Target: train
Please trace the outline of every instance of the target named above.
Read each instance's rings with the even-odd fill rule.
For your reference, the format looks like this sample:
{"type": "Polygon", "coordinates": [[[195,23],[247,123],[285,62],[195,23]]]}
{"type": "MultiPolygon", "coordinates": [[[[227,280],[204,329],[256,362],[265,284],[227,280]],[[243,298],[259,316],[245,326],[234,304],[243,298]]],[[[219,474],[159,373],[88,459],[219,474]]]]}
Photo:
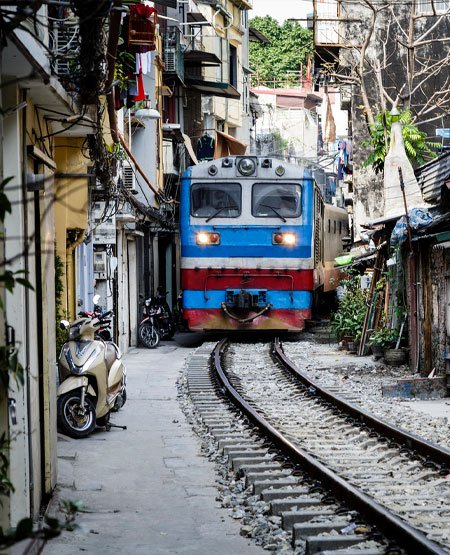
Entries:
{"type": "Polygon", "coordinates": [[[182,311],[184,320],[190,330],[229,332],[254,330],[298,332],[303,330],[319,298],[337,287],[339,275],[334,259],[344,251],[343,239],[349,235],[348,212],[343,208],[326,204],[309,168],[270,157],[244,155],[226,157],[202,163],[188,168],[181,178],[180,218],[182,311]]]}

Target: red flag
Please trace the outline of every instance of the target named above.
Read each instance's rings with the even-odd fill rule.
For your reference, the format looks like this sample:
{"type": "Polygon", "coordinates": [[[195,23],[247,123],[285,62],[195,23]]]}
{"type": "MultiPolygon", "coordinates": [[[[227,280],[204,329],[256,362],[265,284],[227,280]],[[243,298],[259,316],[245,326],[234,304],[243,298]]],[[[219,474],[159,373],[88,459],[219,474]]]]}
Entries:
{"type": "Polygon", "coordinates": [[[308,59],[306,73],[306,79],[309,81],[311,81],[311,64],[310,55],[308,55],[308,59]]]}

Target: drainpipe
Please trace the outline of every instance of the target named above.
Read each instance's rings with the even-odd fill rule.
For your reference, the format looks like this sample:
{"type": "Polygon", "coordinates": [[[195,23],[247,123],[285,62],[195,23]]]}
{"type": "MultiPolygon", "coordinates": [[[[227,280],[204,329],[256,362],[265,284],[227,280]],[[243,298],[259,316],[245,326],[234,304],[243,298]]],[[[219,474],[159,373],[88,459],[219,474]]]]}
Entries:
{"type": "Polygon", "coordinates": [[[74,291],[75,287],[75,282],[73,258],[73,254],[76,247],[80,245],[84,241],[85,235],[85,229],[77,229],[78,234],[75,240],[66,247],[66,272],[67,294],[67,307],[69,314],[70,318],[75,318],[76,316],[75,295],[74,291]],[[72,309],[75,311],[71,314],[72,309]]]}
{"type": "MultiPolygon", "coordinates": [[[[26,395],[28,438],[28,459],[29,481],[29,507],[31,516],[37,511],[37,507],[34,507],[34,493],[35,489],[34,472],[34,458],[32,436],[31,380],[30,376],[31,372],[30,358],[31,356],[30,333],[30,324],[29,319],[25,316],[25,355],[24,359],[26,372],[26,395]]],[[[28,165],[27,138],[27,108],[22,111],[22,135],[21,139],[22,143],[22,191],[23,213],[23,226],[22,230],[24,239],[23,256],[24,269],[28,277],[31,278],[29,274],[29,246],[28,203],[27,177],[28,165]]],[[[24,288],[24,303],[25,315],[29,314],[30,308],[30,289],[24,288]]],[[[22,101],[27,102],[27,89],[22,89],[22,101]]]]}

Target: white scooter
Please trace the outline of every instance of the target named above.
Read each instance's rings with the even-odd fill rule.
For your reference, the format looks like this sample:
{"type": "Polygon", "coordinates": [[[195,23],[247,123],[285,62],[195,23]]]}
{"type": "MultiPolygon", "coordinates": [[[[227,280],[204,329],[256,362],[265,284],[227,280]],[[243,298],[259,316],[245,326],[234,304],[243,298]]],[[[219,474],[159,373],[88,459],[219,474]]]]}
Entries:
{"type": "Polygon", "coordinates": [[[111,341],[105,342],[96,332],[109,326],[112,312],[101,314],[95,314],[91,316],[84,316],[71,324],[66,320],[61,321],[60,327],[67,330],[68,340],[62,347],[58,363],[60,384],[57,391],[57,415],[58,425],[62,433],[77,439],[87,437],[97,425],[106,427],[108,431],[112,427],[126,428],[126,426],[112,425],[109,421],[111,411],[118,411],[126,403],[126,373],[119,348],[111,341]]]}

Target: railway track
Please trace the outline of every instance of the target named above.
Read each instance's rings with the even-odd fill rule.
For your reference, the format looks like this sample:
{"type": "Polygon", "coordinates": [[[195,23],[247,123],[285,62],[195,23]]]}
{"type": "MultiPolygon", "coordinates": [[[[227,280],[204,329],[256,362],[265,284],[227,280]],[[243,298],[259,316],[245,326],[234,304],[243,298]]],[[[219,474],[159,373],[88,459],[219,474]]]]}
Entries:
{"type": "Polygon", "coordinates": [[[205,424],[213,435],[235,471],[245,475],[247,484],[269,505],[272,515],[280,517],[284,528],[292,532],[292,547],[299,553],[401,553],[450,553],[450,512],[448,474],[450,452],[391,426],[368,414],[346,400],[338,398],[299,372],[284,354],[278,341],[273,347],[258,344],[249,361],[248,345],[234,344],[228,345],[223,341],[214,349],[213,362],[207,369],[208,349],[200,350],[191,360],[188,371],[189,392],[205,424]],[[237,426],[238,414],[246,416],[252,423],[237,426]]]}

